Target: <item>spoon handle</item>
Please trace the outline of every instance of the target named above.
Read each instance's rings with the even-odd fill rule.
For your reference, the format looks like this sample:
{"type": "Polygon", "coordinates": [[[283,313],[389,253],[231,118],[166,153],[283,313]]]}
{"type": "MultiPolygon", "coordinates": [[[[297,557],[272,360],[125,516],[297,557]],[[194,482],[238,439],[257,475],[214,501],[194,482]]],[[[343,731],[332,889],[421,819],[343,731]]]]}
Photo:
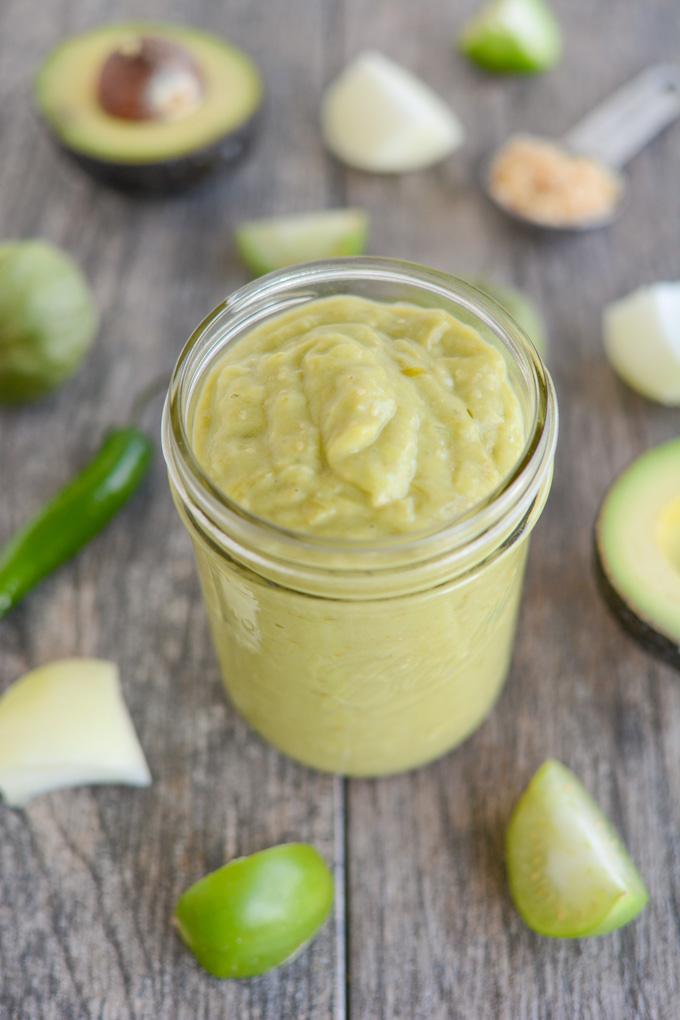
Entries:
{"type": "Polygon", "coordinates": [[[655,65],[635,77],[587,115],[564,136],[563,141],[569,148],[597,159],[615,169],[621,168],[654,137],[680,115],[680,64],[655,65]]]}

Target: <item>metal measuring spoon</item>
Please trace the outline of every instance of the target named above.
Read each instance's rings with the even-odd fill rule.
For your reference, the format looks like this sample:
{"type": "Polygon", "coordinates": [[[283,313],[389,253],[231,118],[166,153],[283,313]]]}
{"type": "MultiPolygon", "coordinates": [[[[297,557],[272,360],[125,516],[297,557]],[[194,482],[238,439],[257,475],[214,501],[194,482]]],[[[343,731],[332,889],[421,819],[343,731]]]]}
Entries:
{"type": "Polygon", "coordinates": [[[680,116],[680,65],[655,65],[632,79],[587,115],[560,139],[555,140],[528,135],[512,136],[535,139],[556,146],[570,156],[584,156],[594,161],[614,175],[619,185],[618,194],[609,214],[596,219],[582,220],[560,224],[532,218],[508,206],[493,192],[490,176],[495,159],[507,143],[497,149],[485,162],[482,174],[482,182],[485,192],[494,204],[508,215],[525,224],[551,230],[587,230],[606,225],[614,219],[621,207],[625,188],[625,177],[619,172],[649,141],[680,116]]]}

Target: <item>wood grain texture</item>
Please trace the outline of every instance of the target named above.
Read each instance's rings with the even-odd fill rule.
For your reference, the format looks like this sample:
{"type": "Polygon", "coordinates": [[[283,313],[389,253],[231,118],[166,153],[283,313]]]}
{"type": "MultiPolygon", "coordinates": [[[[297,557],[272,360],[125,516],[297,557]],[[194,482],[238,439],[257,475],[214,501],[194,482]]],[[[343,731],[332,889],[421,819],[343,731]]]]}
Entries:
{"type": "Polygon", "coordinates": [[[234,173],[170,201],[133,201],[98,188],[53,154],[30,109],[30,76],[41,57],[61,36],[97,23],[141,14],[132,0],[52,0],[40,17],[23,0],[2,0],[0,15],[0,237],[45,236],[67,247],[87,270],[103,313],[101,334],[83,372],[57,395],[34,409],[0,412],[0,539],[12,529],[88,457],[108,423],[126,419],[136,388],[169,368],[190,328],[226,292],[246,279],[230,255],[231,228],[243,216],[343,203],[364,204],[373,217],[372,250],[430,263],[463,274],[485,274],[521,284],[544,305],[551,332],[550,362],[560,394],[562,422],[554,490],[534,539],[513,672],[495,714],[464,747],[426,770],[380,782],[342,782],[301,769],[265,747],[231,712],[222,697],[186,537],[167,496],[162,462],[129,509],[89,549],[0,624],[0,688],[31,666],[62,655],[109,655],[121,664],[125,693],[156,779],[150,791],[79,790],[39,799],[23,813],[0,810],[0,1020],[342,1020],[673,1020],[680,1012],[680,688],[677,677],[645,656],[618,630],[597,596],[590,567],[590,529],[605,487],[623,465],[648,445],[677,434],[680,416],[646,403],[617,383],[601,355],[599,315],[602,303],[642,282],[680,277],[680,128],[671,129],[630,166],[630,204],[609,232],[559,240],[515,229],[482,199],[473,181],[480,156],[513,128],[560,132],[594,102],[649,62],[678,57],[680,13],[676,0],[553,0],[566,31],[567,51],[561,68],[540,80],[493,80],[478,74],[451,53],[450,41],[475,2],[439,0],[287,0],[283,2],[148,0],[143,16],[184,19],[224,33],[249,50],[265,69],[270,89],[267,114],[258,150],[234,173]],[[541,940],[524,928],[508,900],[502,866],[502,832],[512,804],[537,764],[553,755],[575,768],[619,825],[651,889],[652,904],[634,926],[605,939],[571,944],[541,940]],[[168,925],[174,901],[185,885],[229,857],[290,838],[311,840],[336,864],[339,891],[335,921],[294,964],[253,983],[217,983],[199,971],[168,925]],[[399,180],[343,171],[322,152],[316,118],[321,86],[355,51],[372,44],[421,73],[453,102],[468,130],[468,146],[445,166],[399,180]]]}

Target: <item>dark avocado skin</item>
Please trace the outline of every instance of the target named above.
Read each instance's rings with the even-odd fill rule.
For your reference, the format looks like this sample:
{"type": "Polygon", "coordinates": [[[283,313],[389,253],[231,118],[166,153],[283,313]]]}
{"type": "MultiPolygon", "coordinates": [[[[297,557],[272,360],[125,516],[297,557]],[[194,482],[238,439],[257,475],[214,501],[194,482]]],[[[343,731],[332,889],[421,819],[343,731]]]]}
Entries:
{"type": "Polygon", "coordinates": [[[652,625],[639,618],[612,585],[608,578],[600,555],[596,532],[593,541],[595,575],[599,590],[606,603],[619,622],[628,633],[642,648],[672,667],[680,671],[680,646],[671,639],[655,630],[652,625]]]}
{"type": "Polygon", "coordinates": [[[51,131],[50,136],[57,149],[98,182],[117,190],[158,195],[179,191],[197,184],[210,173],[236,164],[246,153],[254,141],[261,117],[259,108],[248,121],[216,142],[177,158],[153,163],[139,164],[114,163],[85,155],[68,147],[51,131]]]}

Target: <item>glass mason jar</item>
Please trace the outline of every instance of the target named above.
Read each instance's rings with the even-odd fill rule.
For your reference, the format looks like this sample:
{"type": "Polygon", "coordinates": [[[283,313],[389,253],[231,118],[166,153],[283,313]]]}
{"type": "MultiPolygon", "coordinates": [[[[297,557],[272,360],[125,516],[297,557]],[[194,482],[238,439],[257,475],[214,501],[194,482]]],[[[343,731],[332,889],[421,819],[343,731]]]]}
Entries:
{"type": "Polygon", "coordinates": [[[529,535],[543,508],[551,482],[557,426],[557,408],[552,382],[534,348],[508,314],[479,291],[443,273],[393,259],[358,258],[306,264],[272,274],[241,288],[206,317],[187,342],[174,371],[164,411],[163,445],[174,502],[192,540],[212,633],[225,684],[233,704],[254,729],[283,752],[314,768],[350,775],[375,776],[417,767],[456,746],[482,722],[498,695],[509,666],[529,535]],[[448,526],[426,533],[392,537],[376,543],[321,538],[293,533],[257,518],[221,493],[204,474],[191,451],[192,417],[200,384],[225,347],[268,318],[317,298],[343,293],[443,308],[477,328],[506,358],[510,381],[521,403],[526,425],[526,446],[516,468],[491,495],[448,526]]]}

